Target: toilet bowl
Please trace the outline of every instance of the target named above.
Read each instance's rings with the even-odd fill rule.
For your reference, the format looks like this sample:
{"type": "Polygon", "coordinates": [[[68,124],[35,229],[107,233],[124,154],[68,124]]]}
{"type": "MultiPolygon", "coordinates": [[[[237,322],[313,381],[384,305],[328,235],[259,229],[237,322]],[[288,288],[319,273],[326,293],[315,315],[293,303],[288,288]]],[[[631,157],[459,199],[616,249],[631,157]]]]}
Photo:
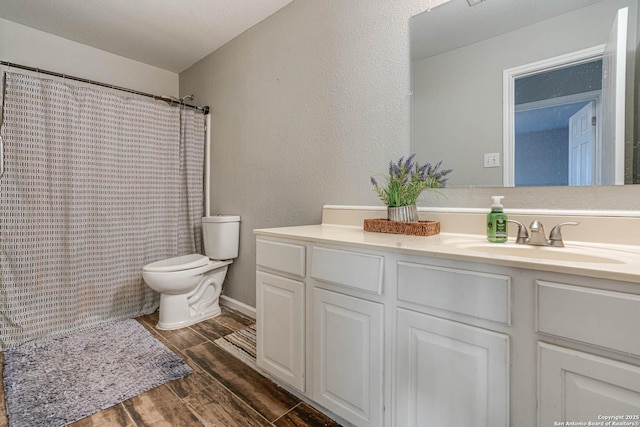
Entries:
{"type": "Polygon", "coordinates": [[[146,265],[142,270],[143,279],[148,286],[160,294],[159,321],[156,327],[167,330],[177,329],[197,323],[220,314],[219,299],[228,267],[238,255],[239,225],[240,218],[236,216],[203,217],[203,235],[206,255],[196,254],[185,255],[157,261],[146,265]]]}

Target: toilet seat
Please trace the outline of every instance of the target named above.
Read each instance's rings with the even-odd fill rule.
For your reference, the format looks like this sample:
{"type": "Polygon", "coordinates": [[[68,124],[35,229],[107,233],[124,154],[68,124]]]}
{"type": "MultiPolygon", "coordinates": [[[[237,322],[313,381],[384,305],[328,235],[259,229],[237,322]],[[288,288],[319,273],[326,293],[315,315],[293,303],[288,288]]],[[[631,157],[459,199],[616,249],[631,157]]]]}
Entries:
{"type": "Polygon", "coordinates": [[[188,254],[190,255],[185,255],[162,260],[151,263],[147,265],[143,268],[144,271],[155,272],[172,272],[192,269],[206,265],[211,260],[207,257],[200,254],[188,254]]]}

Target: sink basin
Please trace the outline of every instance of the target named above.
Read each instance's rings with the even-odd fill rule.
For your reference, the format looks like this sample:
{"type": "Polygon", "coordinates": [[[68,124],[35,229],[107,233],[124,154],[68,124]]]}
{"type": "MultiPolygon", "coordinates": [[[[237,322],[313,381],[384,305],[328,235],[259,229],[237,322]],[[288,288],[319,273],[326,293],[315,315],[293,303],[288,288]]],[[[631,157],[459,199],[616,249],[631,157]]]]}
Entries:
{"type": "Polygon", "coordinates": [[[561,247],[545,247],[511,243],[494,243],[478,241],[479,240],[450,239],[452,240],[442,242],[460,248],[488,255],[493,255],[524,258],[531,259],[539,259],[560,261],[567,262],[592,263],[609,264],[627,264],[622,253],[619,254],[614,251],[588,247],[571,246],[561,247]]]}

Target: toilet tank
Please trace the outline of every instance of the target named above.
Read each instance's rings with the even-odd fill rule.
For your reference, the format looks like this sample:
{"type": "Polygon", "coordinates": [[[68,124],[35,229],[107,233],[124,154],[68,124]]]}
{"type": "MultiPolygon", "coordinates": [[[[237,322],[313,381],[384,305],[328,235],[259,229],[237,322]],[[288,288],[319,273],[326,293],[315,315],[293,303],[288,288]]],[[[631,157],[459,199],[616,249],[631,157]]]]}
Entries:
{"type": "Polygon", "coordinates": [[[239,237],[240,216],[216,215],[218,216],[210,216],[202,218],[203,235],[205,255],[214,260],[226,260],[238,257],[239,237]]]}

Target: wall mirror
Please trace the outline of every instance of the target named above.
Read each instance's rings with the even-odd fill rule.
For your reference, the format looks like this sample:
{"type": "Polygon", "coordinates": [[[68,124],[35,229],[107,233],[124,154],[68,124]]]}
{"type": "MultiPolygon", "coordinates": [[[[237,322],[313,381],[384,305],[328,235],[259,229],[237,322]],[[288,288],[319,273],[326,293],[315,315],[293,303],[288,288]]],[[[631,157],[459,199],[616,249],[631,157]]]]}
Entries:
{"type": "Polygon", "coordinates": [[[460,187],[602,185],[638,183],[640,154],[635,150],[638,80],[635,73],[637,40],[638,0],[486,0],[482,1],[452,0],[410,19],[412,92],[411,147],[421,162],[443,160],[444,167],[454,169],[447,186],[460,187]]]}

